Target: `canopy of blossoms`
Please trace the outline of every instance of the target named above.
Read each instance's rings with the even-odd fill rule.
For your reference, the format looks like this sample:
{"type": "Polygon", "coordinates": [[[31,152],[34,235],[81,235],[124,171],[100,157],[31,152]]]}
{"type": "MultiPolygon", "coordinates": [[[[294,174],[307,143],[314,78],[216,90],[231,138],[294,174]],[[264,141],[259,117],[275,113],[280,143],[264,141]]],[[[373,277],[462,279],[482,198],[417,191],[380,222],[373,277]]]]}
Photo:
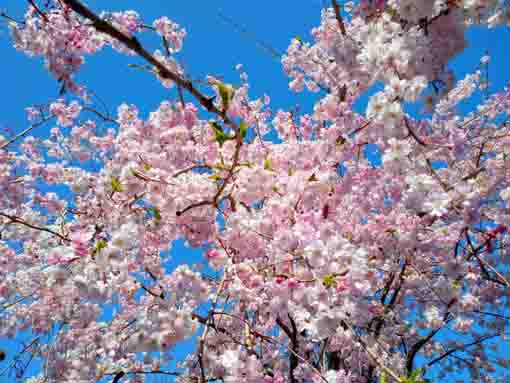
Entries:
{"type": "Polygon", "coordinates": [[[41,57],[66,97],[26,109],[31,125],[17,137],[0,137],[0,337],[30,339],[0,374],[21,378],[31,360],[40,361],[40,372],[26,382],[151,382],[160,374],[178,382],[329,383],[497,381],[505,375],[509,315],[510,133],[507,121],[510,104],[510,89],[488,94],[484,74],[490,57],[482,57],[479,70],[458,81],[446,65],[466,48],[465,32],[473,23],[493,27],[510,23],[508,3],[494,0],[364,0],[343,4],[333,1],[323,10],[320,25],[313,29],[311,43],[294,38],[282,60],[292,90],[317,92],[317,100],[310,114],[271,110],[269,97],[250,98],[246,74],[242,73],[238,84],[227,84],[210,75],[204,84],[191,81],[177,59],[187,33],[166,16],[147,24],[136,11],[100,12],[77,0],[27,1],[27,11],[22,21],[3,14],[10,28],[14,47],[30,56],[41,57]],[[179,97],[161,101],[159,108],[143,118],[135,105],[119,105],[116,117],[104,114],[89,101],[87,88],[76,76],[87,55],[98,54],[105,46],[140,60],[139,68],[160,79],[162,86],[175,88],[179,97]],[[173,269],[167,268],[171,246],[180,239],[202,250],[208,266],[202,269],[183,264],[173,269]],[[195,340],[195,350],[169,370],[173,353],[185,340],[195,340]],[[353,103],[375,84],[383,84],[361,114],[353,111],[353,103]],[[460,102],[479,92],[486,93],[472,113],[459,113],[460,102]],[[162,42],[156,51],[140,43],[138,35],[156,33],[162,42]],[[377,166],[364,153],[367,144],[377,144],[383,162],[377,166]],[[418,117],[406,113],[407,104],[421,102],[425,113],[418,117]],[[31,130],[43,125],[49,129],[44,138],[30,136],[31,130]]]}

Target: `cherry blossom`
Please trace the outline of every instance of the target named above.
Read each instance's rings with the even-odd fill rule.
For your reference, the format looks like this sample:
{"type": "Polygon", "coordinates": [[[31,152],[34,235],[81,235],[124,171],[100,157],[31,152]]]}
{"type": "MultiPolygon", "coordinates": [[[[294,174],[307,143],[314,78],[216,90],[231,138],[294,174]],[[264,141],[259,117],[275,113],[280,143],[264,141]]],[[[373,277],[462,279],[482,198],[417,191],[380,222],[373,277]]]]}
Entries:
{"type": "Polygon", "coordinates": [[[510,23],[507,2],[473,1],[362,0],[341,5],[334,1],[323,9],[318,26],[311,31],[311,39],[293,39],[281,61],[292,91],[309,92],[315,101],[311,112],[272,109],[269,95],[253,96],[245,69],[237,65],[239,83],[227,83],[211,73],[201,82],[186,72],[178,54],[185,46],[186,31],[166,15],[146,24],[141,10],[97,11],[78,0],[29,1],[23,20],[8,19],[14,47],[31,57],[43,57],[46,68],[62,86],[59,98],[25,109],[31,126],[16,137],[0,136],[0,337],[22,339],[26,345],[12,360],[5,373],[27,374],[22,360],[37,360],[42,367],[27,382],[148,382],[155,375],[171,376],[176,382],[325,383],[420,382],[452,381],[460,376],[496,382],[509,363],[502,341],[508,336],[509,300],[508,250],[510,185],[508,178],[510,89],[492,90],[483,78],[491,58],[482,56],[479,67],[459,81],[447,64],[467,47],[465,33],[473,23],[491,27],[510,23]],[[108,46],[122,54],[143,59],[146,75],[160,80],[154,86],[173,87],[169,97],[148,113],[135,105],[120,104],[114,117],[96,108],[78,74],[87,58],[108,46]],[[201,261],[194,264],[172,254],[181,245],[201,250],[201,261]],[[460,104],[483,91],[484,98],[472,111],[464,114],[460,104]],[[353,106],[374,85],[381,86],[370,97],[365,110],[356,111],[353,106]],[[139,35],[154,33],[160,45],[144,44],[139,35]],[[183,343],[194,344],[188,355],[176,360],[183,343]],[[415,116],[407,106],[419,103],[427,113],[415,116]],[[366,154],[371,147],[377,147],[381,162],[366,154]],[[46,126],[48,134],[30,135],[31,129],[46,126]]]}

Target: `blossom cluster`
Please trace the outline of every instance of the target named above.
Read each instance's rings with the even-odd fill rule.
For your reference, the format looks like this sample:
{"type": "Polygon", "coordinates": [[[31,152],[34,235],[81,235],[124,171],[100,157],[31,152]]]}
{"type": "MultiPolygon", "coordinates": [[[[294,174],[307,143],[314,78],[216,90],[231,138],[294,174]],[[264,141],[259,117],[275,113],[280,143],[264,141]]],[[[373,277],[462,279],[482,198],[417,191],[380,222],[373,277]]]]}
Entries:
{"type": "Polygon", "coordinates": [[[317,98],[311,114],[271,109],[269,96],[251,99],[245,72],[238,87],[209,75],[203,90],[186,80],[175,55],[182,47],[185,31],[165,16],[147,26],[135,11],[101,13],[93,24],[76,0],[58,0],[38,10],[31,5],[22,24],[11,24],[14,46],[31,56],[44,56],[47,67],[73,94],[27,110],[29,121],[50,127],[46,137],[0,137],[0,336],[14,338],[29,334],[34,340],[18,357],[42,359],[44,367],[30,382],[148,381],[152,374],[174,375],[177,382],[316,383],[366,383],[384,379],[448,381],[464,373],[491,383],[509,363],[498,340],[506,336],[505,319],[509,317],[508,246],[510,218],[510,127],[506,122],[510,108],[509,88],[487,96],[473,113],[462,114],[457,106],[481,89],[481,72],[473,72],[457,83],[446,64],[466,47],[465,32],[472,23],[493,25],[508,22],[506,5],[491,1],[362,0],[323,10],[320,26],[312,30],[313,43],[293,39],[282,62],[294,91],[310,90],[317,98]],[[129,55],[144,53],[164,87],[176,84],[191,93],[195,103],[176,95],[145,116],[136,105],[120,104],[114,117],[95,110],[72,79],[88,55],[108,45],[129,55]],[[163,47],[152,54],[138,48],[137,34],[150,29],[163,39],[163,47]],[[180,240],[204,253],[196,265],[172,254],[180,240]],[[363,114],[353,110],[354,102],[378,81],[383,90],[372,95],[363,114]],[[405,111],[407,103],[419,102],[432,91],[426,116],[414,117],[405,111]],[[194,342],[195,349],[179,361],[175,371],[167,369],[183,342],[194,342]],[[378,146],[380,165],[365,152],[369,144],[378,146]]]}

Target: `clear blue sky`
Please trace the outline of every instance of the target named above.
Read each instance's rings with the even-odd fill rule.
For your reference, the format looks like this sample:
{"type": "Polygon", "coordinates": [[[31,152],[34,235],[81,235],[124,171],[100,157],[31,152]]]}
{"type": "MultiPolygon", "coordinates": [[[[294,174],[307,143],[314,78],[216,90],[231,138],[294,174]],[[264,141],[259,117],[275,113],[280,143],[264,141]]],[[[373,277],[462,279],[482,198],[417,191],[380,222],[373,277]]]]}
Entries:
{"type": "MultiPolygon", "coordinates": [[[[88,4],[95,10],[137,10],[148,24],[161,15],[165,15],[185,27],[188,33],[180,59],[189,74],[194,78],[202,78],[207,74],[222,76],[228,81],[236,82],[238,78],[234,65],[242,63],[249,76],[252,98],[266,93],[270,95],[273,109],[295,107],[298,103],[305,110],[309,110],[318,96],[313,94],[295,94],[288,91],[288,81],[282,69],[280,62],[259,46],[255,40],[269,44],[283,54],[290,40],[296,36],[308,41],[310,29],[319,24],[322,0],[294,1],[289,0],[242,2],[231,0],[202,1],[134,0],[114,1],[88,0],[88,4]],[[220,12],[249,30],[251,36],[246,36],[220,17],[220,12]]],[[[59,85],[44,69],[40,58],[32,59],[12,48],[7,28],[1,23],[0,30],[0,70],[3,89],[0,106],[0,129],[8,128],[17,133],[27,127],[24,108],[30,105],[46,103],[58,97],[59,85]]],[[[157,107],[163,99],[174,96],[147,73],[129,68],[127,64],[140,61],[106,49],[97,55],[86,58],[87,62],[77,79],[101,97],[113,113],[121,102],[136,104],[145,116],[157,107]]],[[[509,29],[488,30],[475,28],[468,35],[471,47],[451,64],[459,79],[475,69],[487,48],[492,56],[490,67],[492,89],[501,89],[510,79],[507,69],[509,29]]],[[[1,0],[0,9],[17,18],[21,18],[27,1],[20,0],[1,0]]],[[[174,253],[174,264],[199,258],[197,252],[192,252],[179,245],[174,253]]],[[[15,352],[15,344],[0,341],[0,347],[8,347],[9,357],[15,352]]],[[[33,133],[37,136],[45,136],[52,125],[46,125],[33,133]]],[[[0,371],[5,365],[8,360],[0,364],[0,371]]]]}
{"type": "MultiPolygon", "coordinates": [[[[171,2],[163,0],[138,1],[134,0],[110,1],[88,0],[88,4],[95,10],[118,10],[133,9],[138,11],[148,24],[161,15],[166,15],[187,29],[188,33],[180,58],[189,74],[194,78],[203,78],[206,73],[223,76],[228,81],[236,81],[238,77],[233,67],[242,62],[249,76],[252,98],[267,93],[271,96],[273,109],[293,107],[298,103],[308,111],[318,95],[293,93],[288,90],[288,82],[280,63],[251,38],[238,31],[218,15],[222,13],[248,29],[257,40],[268,44],[281,53],[285,52],[290,39],[296,36],[309,41],[309,30],[318,24],[323,0],[313,0],[298,2],[289,0],[246,2],[241,7],[237,1],[225,0],[191,2],[183,1],[171,2]]],[[[143,114],[155,109],[161,100],[174,94],[160,86],[150,74],[129,68],[127,64],[137,62],[137,60],[106,49],[100,53],[86,58],[86,64],[77,77],[103,99],[113,112],[121,102],[137,104],[143,114]]],[[[45,103],[58,97],[59,86],[53,78],[44,70],[41,59],[31,59],[11,48],[9,34],[3,24],[0,30],[0,48],[2,53],[0,63],[4,91],[1,104],[0,125],[18,131],[26,127],[24,108],[31,104],[45,103]]],[[[472,46],[452,64],[459,78],[476,67],[485,50],[489,49],[492,56],[491,67],[491,80],[498,89],[509,80],[507,75],[505,42],[509,42],[510,34],[508,29],[489,30],[476,28],[468,34],[472,46]]],[[[2,0],[0,8],[18,17],[22,15],[26,1],[20,0],[2,0]]],[[[43,127],[37,131],[44,135],[43,127]]]]}

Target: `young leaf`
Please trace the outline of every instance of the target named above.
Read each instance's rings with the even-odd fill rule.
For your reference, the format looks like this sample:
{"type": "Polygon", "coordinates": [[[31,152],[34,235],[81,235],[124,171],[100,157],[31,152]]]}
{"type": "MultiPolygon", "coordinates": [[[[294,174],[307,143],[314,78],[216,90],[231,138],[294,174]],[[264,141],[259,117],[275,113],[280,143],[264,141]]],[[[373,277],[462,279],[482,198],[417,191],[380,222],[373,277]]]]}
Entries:
{"type": "Polygon", "coordinates": [[[341,146],[346,142],[345,137],[344,139],[341,135],[340,137],[338,137],[336,141],[336,145],[341,146]]]}
{"type": "Polygon", "coordinates": [[[212,128],[216,135],[217,134],[224,134],[222,127],[216,122],[215,121],[211,121],[210,124],[212,128]]]}
{"type": "Polygon", "coordinates": [[[107,242],[103,240],[98,240],[95,245],[93,250],[92,251],[92,257],[93,257],[99,253],[103,249],[107,247],[107,242]]]}
{"type": "Polygon", "coordinates": [[[114,192],[118,192],[119,193],[124,191],[124,189],[120,181],[117,177],[113,177],[111,180],[111,187],[114,192]]]}
{"type": "Polygon", "coordinates": [[[215,173],[210,176],[208,178],[214,181],[218,181],[222,179],[222,178],[219,174],[215,173]]]}
{"type": "Polygon", "coordinates": [[[227,135],[223,130],[221,126],[216,122],[212,121],[210,124],[212,128],[215,133],[215,141],[217,141],[221,148],[225,142],[229,140],[234,139],[234,136],[227,135]]]}
{"type": "Polygon", "coordinates": [[[264,164],[263,165],[265,170],[272,170],[272,163],[270,158],[269,157],[264,160],[264,164]]]}
{"type": "Polygon", "coordinates": [[[327,274],[323,279],[323,285],[327,288],[333,287],[335,285],[336,281],[335,276],[332,274],[327,274]]]}
{"type": "Polygon", "coordinates": [[[233,87],[230,85],[221,83],[217,85],[220,96],[222,100],[223,110],[225,111],[228,109],[229,105],[234,93],[233,87]]]}
{"type": "Polygon", "coordinates": [[[248,128],[247,124],[243,121],[242,121],[239,126],[240,130],[240,133],[243,139],[245,138],[247,134],[248,128]]]}
{"type": "Polygon", "coordinates": [[[149,207],[148,209],[147,207],[147,212],[153,215],[155,222],[158,223],[160,222],[162,217],[160,212],[158,208],[154,207],[149,207]]]}
{"type": "Polygon", "coordinates": [[[402,382],[405,383],[425,383],[421,378],[425,371],[424,369],[420,368],[415,370],[407,377],[403,378],[402,377],[402,382]]]}
{"type": "Polygon", "coordinates": [[[423,381],[421,379],[421,378],[424,373],[424,369],[420,368],[418,369],[417,369],[411,373],[410,378],[412,383],[423,383],[423,381]]]}

